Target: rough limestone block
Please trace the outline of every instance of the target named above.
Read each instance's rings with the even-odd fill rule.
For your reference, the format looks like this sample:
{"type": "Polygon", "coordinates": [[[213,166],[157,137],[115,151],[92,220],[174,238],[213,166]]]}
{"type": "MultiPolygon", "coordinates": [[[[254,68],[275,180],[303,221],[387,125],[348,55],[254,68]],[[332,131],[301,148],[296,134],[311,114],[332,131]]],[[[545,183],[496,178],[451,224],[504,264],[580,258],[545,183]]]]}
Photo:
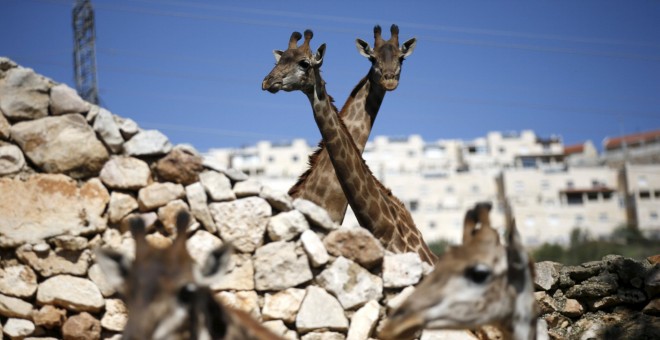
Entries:
{"type": "Polygon", "coordinates": [[[313,267],[319,267],[325,265],[329,260],[329,256],[327,252],[323,243],[317,234],[311,230],[307,230],[302,233],[301,237],[301,241],[304,249],[313,267]]]}
{"type": "Polygon", "coordinates": [[[280,319],[287,323],[293,323],[299,310],[300,306],[305,295],[305,289],[290,288],[274,294],[268,293],[265,296],[263,309],[262,313],[264,320],[271,320],[280,319]]]}
{"type": "Polygon", "coordinates": [[[348,310],[358,307],[371,300],[378,300],[382,299],[383,282],[381,278],[371,273],[354,262],[343,257],[339,257],[335,261],[316,277],[318,284],[337,297],[344,308],[348,310]]]}
{"type": "Polygon", "coordinates": [[[83,311],[98,312],[105,306],[105,302],[101,293],[98,288],[92,281],[77,277],[66,275],[58,275],[41,282],[37,291],[37,302],[41,304],[53,304],[74,311],[83,311]]]}
{"type": "Polygon", "coordinates": [[[239,252],[250,253],[254,252],[256,248],[262,244],[268,220],[272,213],[270,205],[263,199],[256,197],[250,197],[228,202],[212,203],[208,206],[218,228],[221,238],[225,241],[230,242],[239,252]]]}
{"type": "Polygon", "coordinates": [[[368,339],[376,326],[379,316],[380,306],[376,300],[372,300],[367,303],[356,312],[351,319],[350,326],[346,340],[357,340],[368,339]]]}
{"type": "Polygon", "coordinates": [[[405,253],[403,254],[393,254],[385,256],[383,262],[383,278],[384,286],[388,288],[399,288],[417,284],[422,276],[423,269],[421,259],[417,253],[405,253]]]}
{"type": "Polygon", "coordinates": [[[306,255],[298,255],[295,248],[295,244],[290,242],[278,241],[263,246],[257,249],[254,256],[255,277],[254,277],[256,289],[260,291],[271,290],[282,290],[293,287],[313,279],[312,273],[309,267],[306,255]]]}
{"type": "Polygon", "coordinates": [[[299,333],[306,333],[316,330],[327,329],[333,331],[344,332],[348,330],[348,320],[345,316],[341,304],[331,295],[322,288],[315,286],[307,286],[306,293],[296,319],[296,327],[299,333]]]}
{"type": "Polygon", "coordinates": [[[147,163],[137,158],[122,156],[118,156],[116,157],[112,157],[103,167],[100,173],[100,178],[105,185],[112,189],[127,190],[137,190],[148,185],[151,178],[151,172],[147,163]]]}
{"type": "Polygon", "coordinates": [[[268,234],[271,240],[276,241],[282,240],[287,241],[294,239],[303,232],[309,229],[309,225],[304,215],[300,212],[296,210],[285,212],[283,212],[270,218],[267,228],[268,234]]]}

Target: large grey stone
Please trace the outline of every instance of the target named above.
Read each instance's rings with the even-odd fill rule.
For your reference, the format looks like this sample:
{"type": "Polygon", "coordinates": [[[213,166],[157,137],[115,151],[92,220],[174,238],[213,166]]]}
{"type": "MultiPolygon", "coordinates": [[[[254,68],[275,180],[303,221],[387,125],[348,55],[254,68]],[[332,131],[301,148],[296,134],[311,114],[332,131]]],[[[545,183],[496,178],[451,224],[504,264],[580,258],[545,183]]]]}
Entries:
{"type": "Polygon", "coordinates": [[[136,190],[148,185],[151,177],[151,172],[147,163],[137,158],[122,156],[115,157],[112,157],[103,167],[100,173],[100,179],[110,188],[124,190],[136,190]]]}
{"type": "Polygon", "coordinates": [[[75,178],[80,178],[98,175],[102,167],[109,157],[107,150],[97,138],[95,134],[82,115],[78,114],[68,114],[63,116],[49,117],[36,120],[18,123],[12,126],[11,131],[12,137],[21,148],[27,157],[38,167],[49,173],[63,173],[75,178]]]}
{"type": "Polygon", "coordinates": [[[49,103],[48,84],[47,80],[41,76],[35,73],[32,69],[19,67],[10,69],[5,72],[5,77],[0,80],[0,110],[11,120],[28,120],[42,118],[47,116],[49,103]]]}
{"type": "MultiPolygon", "coordinates": [[[[120,131],[125,140],[129,140],[130,139],[137,134],[140,130],[138,124],[133,120],[129,118],[121,118],[119,122],[118,121],[120,131]]],[[[116,120],[119,117],[115,116],[116,120]]]]}
{"type": "Polygon", "coordinates": [[[254,277],[254,268],[252,259],[249,254],[232,254],[224,275],[218,280],[211,285],[211,289],[216,290],[255,290],[254,277]]]}
{"type": "Polygon", "coordinates": [[[350,326],[346,340],[359,340],[368,339],[373,331],[379,318],[380,306],[377,301],[373,300],[367,303],[356,312],[351,319],[350,326]]]}
{"type": "Polygon", "coordinates": [[[32,304],[25,301],[21,299],[0,294],[0,315],[6,317],[31,318],[31,314],[33,310],[32,304]]]}
{"type": "Polygon", "coordinates": [[[11,126],[10,124],[2,112],[0,110],[0,140],[7,140],[10,138],[11,132],[10,130],[11,126]]]}
{"type": "Polygon", "coordinates": [[[83,312],[83,313],[70,317],[64,324],[61,329],[63,338],[65,340],[96,340],[100,339],[101,333],[101,327],[100,322],[87,312],[83,312]]]}
{"type": "Polygon", "coordinates": [[[6,268],[0,268],[0,293],[21,298],[27,298],[33,296],[37,288],[37,277],[34,271],[28,266],[18,264],[5,267],[6,268]]]}
{"type": "Polygon", "coordinates": [[[155,171],[161,180],[188,185],[199,181],[199,175],[203,168],[201,156],[195,150],[190,147],[180,145],[175,147],[167,155],[156,162],[155,171]]]}
{"type": "Polygon", "coordinates": [[[417,284],[421,278],[423,270],[421,259],[417,253],[405,253],[403,254],[398,254],[386,255],[383,261],[383,278],[384,286],[388,288],[399,288],[417,284]]]}
{"type": "Polygon", "coordinates": [[[276,191],[267,186],[262,186],[260,191],[259,196],[267,200],[270,205],[275,209],[279,211],[290,211],[293,207],[292,198],[285,192],[276,191]]]}
{"type": "Polygon", "coordinates": [[[217,227],[211,215],[207,202],[207,196],[203,186],[201,183],[197,182],[189,185],[185,187],[187,200],[190,205],[191,213],[210,233],[217,233],[217,227]]]}
{"type": "Polygon", "coordinates": [[[340,228],[337,223],[333,222],[326,210],[322,208],[309,200],[298,198],[293,201],[293,207],[303,213],[310,222],[312,224],[327,230],[332,230],[340,228]]]}
{"type": "Polygon", "coordinates": [[[12,174],[20,171],[24,167],[25,163],[25,159],[21,150],[17,146],[13,145],[5,145],[0,147],[0,176],[12,174]]]}
{"type": "Polygon", "coordinates": [[[159,131],[155,130],[145,130],[140,132],[124,143],[124,153],[133,156],[154,156],[166,154],[171,151],[173,147],[168,138],[159,131]]]}
{"type": "Polygon", "coordinates": [[[559,271],[561,268],[561,264],[554,262],[548,261],[544,261],[535,264],[535,272],[536,274],[534,280],[535,288],[545,290],[549,290],[553,288],[557,285],[559,278],[559,271]]]}
{"type": "Polygon", "coordinates": [[[88,272],[88,276],[91,281],[99,288],[99,290],[104,297],[109,297],[116,293],[114,286],[110,283],[108,281],[105,275],[99,265],[95,263],[89,268],[88,272]]]}
{"type": "Polygon", "coordinates": [[[306,255],[299,256],[296,251],[295,244],[290,242],[278,241],[266,245],[257,249],[254,256],[255,277],[254,277],[256,289],[260,291],[271,290],[281,290],[297,286],[312,279],[312,273],[309,267],[306,255]]]}
{"type": "Polygon", "coordinates": [[[581,283],[574,286],[567,290],[565,295],[570,298],[597,297],[604,297],[612,294],[616,292],[618,287],[616,274],[613,274],[605,272],[597,276],[589,278],[581,283]]]}
{"type": "Polygon", "coordinates": [[[255,180],[249,179],[244,181],[238,182],[234,184],[233,190],[236,196],[236,197],[240,198],[259,195],[263,187],[261,183],[255,180]]]}
{"type": "Polygon", "coordinates": [[[91,250],[87,249],[80,251],[75,251],[61,250],[56,252],[50,249],[44,252],[36,252],[31,244],[25,244],[17,249],[16,252],[19,259],[28,264],[38,272],[41,276],[48,277],[61,274],[82,275],[86,274],[91,261],[91,250]]]}
{"type": "Polygon", "coordinates": [[[117,223],[119,222],[130,213],[138,208],[138,203],[136,199],[131,195],[127,194],[117,191],[113,191],[110,196],[110,201],[108,207],[108,218],[110,223],[117,223]]]}
{"type": "Polygon", "coordinates": [[[84,113],[90,111],[90,105],[81,98],[76,91],[65,84],[60,84],[53,86],[50,90],[50,110],[52,115],[59,115],[71,113],[84,113]]]}
{"type": "Polygon", "coordinates": [[[9,247],[15,247],[24,243],[36,244],[45,239],[64,234],[81,235],[96,233],[103,230],[106,226],[105,219],[101,216],[109,199],[109,195],[98,180],[91,180],[79,189],[75,181],[68,177],[61,175],[46,175],[41,174],[30,176],[25,182],[18,179],[0,178],[0,192],[5,193],[9,192],[13,195],[0,195],[0,231],[0,246],[9,247]]]}
{"type": "Polygon", "coordinates": [[[259,246],[263,243],[264,236],[268,220],[272,213],[270,205],[263,199],[256,197],[250,197],[229,202],[213,203],[209,205],[210,211],[218,227],[221,238],[225,241],[231,242],[237,250],[241,252],[252,253],[259,246]]]}
{"type": "Polygon", "coordinates": [[[287,241],[295,238],[306,230],[309,230],[309,225],[306,219],[302,213],[296,210],[291,210],[293,211],[283,212],[278,214],[270,218],[267,229],[270,239],[276,241],[283,240],[287,241]]]}
{"type": "Polygon", "coordinates": [[[345,310],[353,309],[362,305],[371,300],[379,300],[382,298],[383,280],[379,277],[371,273],[354,262],[343,257],[339,257],[335,261],[316,277],[317,283],[338,298],[345,310]]]}
{"type": "Polygon", "coordinates": [[[37,291],[37,302],[41,304],[53,304],[74,311],[82,311],[97,312],[102,310],[105,305],[105,302],[101,293],[96,285],[92,281],[85,279],[68,275],[58,275],[50,278],[41,283],[37,291]]]}
{"type": "Polygon", "coordinates": [[[236,197],[232,189],[230,180],[224,175],[218,172],[212,171],[206,171],[199,174],[200,181],[204,187],[209,196],[212,201],[225,201],[234,200],[236,197]]]}
{"type": "Polygon", "coordinates": [[[335,256],[342,256],[352,260],[369,269],[381,264],[385,253],[384,249],[380,242],[370,232],[363,228],[340,228],[329,233],[325,238],[323,242],[328,252],[335,256]]]}
{"type": "Polygon", "coordinates": [[[121,153],[124,140],[119,129],[119,127],[113,117],[112,113],[102,107],[94,121],[93,128],[113,154],[121,153]]]}
{"type": "Polygon", "coordinates": [[[28,336],[32,334],[35,330],[35,326],[33,322],[29,320],[14,318],[9,318],[5,324],[3,328],[3,332],[11,339],[23,339],[28,336]]]}
{"type": "Polygon", "coordinates": [[[138,195],[138,202],[141,211],[149,211],[165,205],[171,201],[185,197],[185,188],[180,184],[155,182],[139,190],[138,195]]]}
{"type": "Polygon", "coordinates": [[[341,305],[336,299],[322,288],[315,286],[307,286],[306,293],[296,319],[296,326],[299,333],[307,333],[315,330],[326,329],[334,331],[344,332],[348,330],[349,325],[348,320],[345,316],[341,305]]]}
{"type": "Polygon", "coordinates": [[[262,313],[264,320],[270,320],[279,319],[284,321],[287,323],[293,323],[299,310],[300,306],[305,295],[305,289],[290,288],[273,294],[266,293],[264,301],[264,304],[262,313]]]}
{"type": "Polygon", "coordinates": [[[222,240],[218,237],[206,231],[202,230],[197,230],[186,242],[186,247],[189,253],[193,259],[198,265],[203,266],[206,262],[208,255],[213,251],[218,248],[223,244],[222,240]]]}
{"type": "Polygon", "coordinates": [[[123,331],[128,319],[128,313],[127,308],[123,301],[118,299],[107,299],[105,302],[105,313],[100,321],[102,328],[112,331],[119,332],[123,331]]]}
{"type": "Polygon", "coordinates": [[[313,267],[319,267],[324,265],[328,262],[329,258],[328,252],[327,252],[323,243],[318,235],[313,231],[308,229],[304,231],[301,235],[300,239],[304,249],[309,258],[311,263],[313,267]]]}

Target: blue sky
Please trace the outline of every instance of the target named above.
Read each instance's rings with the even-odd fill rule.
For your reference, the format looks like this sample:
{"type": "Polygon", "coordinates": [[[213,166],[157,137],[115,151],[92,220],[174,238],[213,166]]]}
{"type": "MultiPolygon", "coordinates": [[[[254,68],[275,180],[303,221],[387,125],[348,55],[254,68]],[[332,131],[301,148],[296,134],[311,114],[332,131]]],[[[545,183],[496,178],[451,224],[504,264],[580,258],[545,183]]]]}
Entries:
{"type": "MultiPolygon", "coordinates": [[[[469,139],[485,135],[488,131],[534,129],[540,136],[561,135],[566,145],[590,139],[599,147],[604,137],[660,128],[660,2],[592,0],[574,1],[324,1],[92,0],[96,15],[98,80],[102,105],[118,115],[132,118],[145,128],[156,128],[167,134],[174,143],[191,143],[202,152],[212,147],[235,147],[266,139],[280,142],[302,137],[314,144],[320,137],[308,101],[301,93],[263,93],[260,83],[274,64],[272,49],[285,49],[292,30],[314,29],[313,49],[323,42],[328,43],[322,73],[340,108],[354,85],[368,72],[369,62],[357,53],[354,42],[359,37],[373,44],[373,26],[380,23],[389,38],[389,26],[393,23],[400,25],[400,42],[412,37],[419,39],[415,51],[404,64],[399,88],[386,96],[371,135],[400,136],[419,134],[426,140],[458,138],[469,139]]],[[[72,0],[0,0],[0,30],[3,38],[0,53],[51,78],[74,87],[72,59],[73,34],[71,20],[72,0]]]]}

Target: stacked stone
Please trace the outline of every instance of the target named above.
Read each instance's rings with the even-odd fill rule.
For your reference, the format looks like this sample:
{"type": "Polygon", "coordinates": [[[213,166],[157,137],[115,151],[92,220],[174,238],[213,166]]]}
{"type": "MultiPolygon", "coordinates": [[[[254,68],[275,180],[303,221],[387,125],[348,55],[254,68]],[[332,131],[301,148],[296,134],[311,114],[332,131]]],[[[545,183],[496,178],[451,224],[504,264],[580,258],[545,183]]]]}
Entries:
{"type": "Polygon", "coordinates": [[[542,314],[548,325],[550,338],[555,339],[660,339],[660,257],[656,256],[640,261],[617,255],[607,255],[600,261],[588,262],[578,266],[566,266],[553,262],[541,262],[536,264],[535,295],[542,314]]]}
{"type": "Polygon", "coordinates": [[[204,159],[191,146],[174,146],[158,131],[140,129],[135,122],[83,101],[69,86],[56,83],[5,58],[0,59],[0,334],[11,339],[34,338],[94,339],[118,337],[126,323],[127,309],[94,261],[94,248],[106,247],[134,255],[134,241],[126,227],[128,217],[139,213],[148,224],[147,241],[158,247],[168,246],[175,237],[174,216],[181,209],[188,210],[195,220],[187,232],[187,246],[195,261],[202,263],[211,250],[228,241],[236,248],[227,275],[212,286],[221,301],[247,311],[283,337],[290,339],[366,339],[374,335],[388,308],[393,308],[430,267],[424,265],[417,254],[389,254],[367,230],[359,228],[344,229],[332,222],[326,211],[308,201],[291,199],[287,194],[273,191],[236,170],[224,168],[204,159]]]}

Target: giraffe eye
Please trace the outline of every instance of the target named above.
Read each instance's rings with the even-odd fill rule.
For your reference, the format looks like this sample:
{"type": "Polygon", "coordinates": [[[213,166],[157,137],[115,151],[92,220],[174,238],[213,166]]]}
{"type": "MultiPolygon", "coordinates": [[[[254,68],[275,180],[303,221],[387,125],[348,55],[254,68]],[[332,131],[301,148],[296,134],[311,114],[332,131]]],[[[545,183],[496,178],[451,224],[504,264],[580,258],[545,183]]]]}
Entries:
{"type": "Polygon", "coordinates": [[[187,284],[180,289],[177,295],[177,299],[181,302],[189,302],[192,298],[196,291],[196,286],[192,284],[187,284]]]}
{"type": "Polygon", "coordinates": [[[307,69],[310,67],[310,63],[306,60],[302,60],[298,62],[298,65],[302,68],[306,70],[307,69]]]}
{"type": "Polygon", "coordinates": [[[464,275],[467,279],[475,283],[479,284],[483,283],[488,280],[492,273],[490,269],[485,265],[481,264],[477,264],[477,265],[469,267],[465,270],[464,275]]]}

